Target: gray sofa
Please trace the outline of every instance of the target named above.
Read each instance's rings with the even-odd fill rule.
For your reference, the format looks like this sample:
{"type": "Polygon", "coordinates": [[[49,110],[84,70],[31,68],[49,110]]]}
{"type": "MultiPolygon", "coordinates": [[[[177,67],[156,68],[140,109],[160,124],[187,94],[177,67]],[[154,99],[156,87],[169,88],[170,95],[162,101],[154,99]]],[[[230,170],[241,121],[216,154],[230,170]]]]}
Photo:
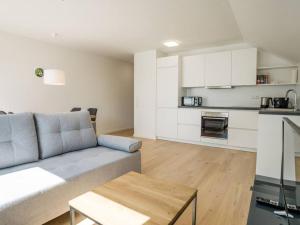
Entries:
{"type": "Polygon", "coordinates": [[[141,172],[141,156],[139,150],[142,142],[132,139],[114,136],[104,135],[97,138],[91,124],[88,112],[73,112],[71,113],[49,114],[39,114],[25,113],[0,116],[0,225],[40,225],[68,211],[68,201],[73,198],[129,171],[141,172]]]}

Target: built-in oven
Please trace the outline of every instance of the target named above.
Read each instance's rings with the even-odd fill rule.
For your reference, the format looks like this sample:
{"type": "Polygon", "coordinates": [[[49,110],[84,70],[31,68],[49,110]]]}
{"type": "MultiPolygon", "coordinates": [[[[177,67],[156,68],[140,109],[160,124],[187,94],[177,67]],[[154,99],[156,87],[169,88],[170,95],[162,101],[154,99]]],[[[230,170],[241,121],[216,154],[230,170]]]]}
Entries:
{"type": "Polygon", "coordinates": [[[210,138],[227,139],[228,137],[228,123],[229,113],[225,112],[202,112],[202,123],[201,136],[210,138]]]}

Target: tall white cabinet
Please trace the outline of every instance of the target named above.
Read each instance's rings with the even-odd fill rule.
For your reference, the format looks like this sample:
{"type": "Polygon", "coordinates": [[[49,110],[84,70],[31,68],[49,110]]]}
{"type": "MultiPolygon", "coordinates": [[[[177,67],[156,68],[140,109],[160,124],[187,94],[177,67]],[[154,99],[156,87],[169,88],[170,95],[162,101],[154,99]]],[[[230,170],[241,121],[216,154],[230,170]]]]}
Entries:
{"type": "Polygon", "coordinates": [[[180,64],[178,56],[170,56],[170,57],[157,58],[157,86],[156,90],[157,108],[156,133],[158,137],[167,138],[177,138],[177,115],[180,92],[180,75],[180,64]]]}
{"type": "Polygon", "coordinates": [[[168,57],[158,58],[157,63],[157,106],[160,107],[177,107],[178,105],[179,91],[179,79],[178,56],[171,56],[173,57],[168,57]]]}
{"type": "Polygon", "coordinates": [[[157,54],[156,50],[146,51],[147,52],[136,53],[134,56],[134,135],[138,137],[148,138],[155,139],[156,137],[156,81],[157,59],[157,54]]]}
{"type": "Polygon", "coordinates": [[[178,132],[177,129],[177,111],[179,111],[175,108],[158,108],[157,111],[157,137],[166,138],[176,139],[177,137],[178,132]]]}

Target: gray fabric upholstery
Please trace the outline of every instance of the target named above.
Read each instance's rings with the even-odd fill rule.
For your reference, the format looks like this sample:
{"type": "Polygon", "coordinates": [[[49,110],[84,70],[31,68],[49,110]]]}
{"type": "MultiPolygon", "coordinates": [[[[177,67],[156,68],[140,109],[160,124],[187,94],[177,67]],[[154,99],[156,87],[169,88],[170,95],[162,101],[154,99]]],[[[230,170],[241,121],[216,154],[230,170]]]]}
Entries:
{"type": "Polygon", "coordinates": [[[68,152],[97,146],[97,138],[94,130],[92,126],[90,121],[90,117],[88,112],[70,112],[68,113],[47,114],[43,114],[37,113],[35,116],[37,131],[39,145],[40,151],[40,158],[43,159],[61,154],[68,152]]]}
{"type": "Polygon", "coordinates": [[[90,122],[89,112],[73,112],[56,114],[35,114],[35,125],[32,113],[28,113],[4,116],[0,116],[0,169],[0,204],[0,225],[40,225],[68,211],[68,204],[69,200],[106,182],[130,171],[141,172],[141,155],[139,151],[132,153],[123,151],[132,151],[140,145],[132,140],[119,138],[110,141],[116,141],[115,148],[122,151],[118,151],[102,146],[97,146],[97,138],[90,122]],[[40,156],[43,160],[37,161],[40,156]]]}
{"type": "Polygon", "coordinates": [[[138,140],[131,138],[123,137],[119,136],[107,135],[100,135],[98,138],[98,144],[101,146],[103,146],[114,149],[129,152],[134,152],[140,149],[142,145],[142,142],[138,140]]]}
{"type": "Polygon", "coordinates": [[[131,153],[113,150],[102,146],[97,146],[97,147],[71,152],[67,154],[63,154],[53,157],[48,158],[37,162],[25,164],[18,166],[13,167],[0,170],[0,176],[5,174],[14,172],[34,167],[38,167],[47,171],[65,180],[69,180],[81,175],[87,172],[96,168],[127,157],[131,156],[131,153]]]}
{"type": "Polygon", "coordinates": [[[4,168],[21,164],[31,162],[38,161],[38,147],[35,126],[32,113],[20,113],[18,114],[14,114],[4,115],[0,116],[0,168],[4,168]]]}
{"type": "MultiPolygon", "coordinates": [[[[10,202],[4,206],[0,207],[0,225],[40,225],[68,211],[68,201],[77,196],[85,192],[89,191],[106,182],[130,171],[141,172],[141,157],[140,152],[130,153],[112,150],[104,147],[96,147],[92,148],[68,153],[46,159],[36,162],[0,170],[0,177],[5,174],[7,175],[14,174],[14,172],[21,171],[32,168],[40,168],[63,180],[63,182],[51,188],[43,188],[24,199],[20,199],[16,198],[13,202],[10,202]]],[[[41,182],[39,179],[33,182],[41,182]]]]}

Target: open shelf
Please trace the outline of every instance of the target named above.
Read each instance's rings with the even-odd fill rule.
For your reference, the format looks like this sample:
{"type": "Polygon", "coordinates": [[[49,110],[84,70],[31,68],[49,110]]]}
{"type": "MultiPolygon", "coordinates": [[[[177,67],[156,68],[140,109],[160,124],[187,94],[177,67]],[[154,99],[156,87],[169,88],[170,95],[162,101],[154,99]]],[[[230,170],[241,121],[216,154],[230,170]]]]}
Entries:
{"type": "Polygon", "coordinates": [[[257,70],[266,70],[281,69],[296,69],[299,67],[296,65],[293,65],[289,66],[270,66],[262,67],[258,67],[257,70]]]}
{"type": "Polygon", "coordinates": [[[258,67],[257,70],[257,80],[260,80],[261,83],[258,82],[257,85],[268,86],[292,85],[296,85],[298,81],[298,66],[294,65],[290,65],[292,66],[274,66],[258,67]]]}
{"type": "Polygon", "coordinates": [[[291,85],[295,85],[298,83],[269,83],[267,84],[257,84],[257,86],[278,86],[291,85]]]}

